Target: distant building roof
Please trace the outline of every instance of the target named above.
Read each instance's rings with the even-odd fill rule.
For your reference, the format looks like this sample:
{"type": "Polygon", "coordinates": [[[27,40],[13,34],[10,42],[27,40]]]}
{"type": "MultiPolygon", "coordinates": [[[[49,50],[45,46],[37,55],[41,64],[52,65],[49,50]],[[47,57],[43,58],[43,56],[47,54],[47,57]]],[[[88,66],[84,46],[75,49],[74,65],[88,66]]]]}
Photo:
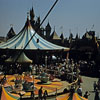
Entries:
{"type": "Polygon", "coordinates": [[[83,36],[84,38],[91,39],[95,36],[95,31],[88,31],[90,32],[86,32],[83,36]]]}
{"type": "Polygon", "coordinates": [[[51,30],[51,27],[49,23],[49,21],[46,27],[46,28],[50,28],[51,30]]]}
{"type": "Polygon", "coordinates": [[[60,38],[63,39],[64,39],[63,33],[61,33],[60,38]]]}
{"type": "Polygon", "coordinates": [[[9,39],[16,35],[15,31],[14,31],[13,27],[11,27],[7,35],[7,39],[9,39]]]}
{"type": "Polygon", "coordinates": [[[57,34],[55,31],[55,29],[50,37],[52,38],[50,39],[57,40],[61,40],[61,39],[57,34]]]}

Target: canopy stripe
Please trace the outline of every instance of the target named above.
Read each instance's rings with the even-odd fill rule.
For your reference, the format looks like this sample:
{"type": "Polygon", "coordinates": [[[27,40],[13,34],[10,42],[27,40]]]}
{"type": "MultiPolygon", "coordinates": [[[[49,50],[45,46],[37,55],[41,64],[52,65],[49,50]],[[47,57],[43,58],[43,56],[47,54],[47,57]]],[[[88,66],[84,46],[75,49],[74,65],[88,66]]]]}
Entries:
{"type": "Polygon", "coordinates": [[[58,100],[89,100],[85,98],[81,96],[80,96],[76,93],[67,93],[65,94],[60,96],[55,99],[58,100]]]}
{"type": "Polygon", "coordinates": [[[31,38],[33,36],[34,34],[34,36],[30,42],[25,49],[28,50],[38,50],[36,49],[45,50],[62,50],[60,49],[68,50],[69,52],[69,48],[64,47],[56,45],[44,39],[39,35],[36,33],[35,32],[30,24],[26,24],[31,22],[28,21],[30,20],[27,20],[25,26],[24,27],[17,35],[10,39],[6,42],[0,44],[0,49],[7,49],[5,48],[12,49],[23,49],[28,42],[31,38]]]}
{"type": "Polygon", "coordinates": [[[16,96],[11,94],[12,93],[10,93],[3,87],[2,86],[2,91],[1,100],[20,100],[20,98],[17,94],[16,96]]]}

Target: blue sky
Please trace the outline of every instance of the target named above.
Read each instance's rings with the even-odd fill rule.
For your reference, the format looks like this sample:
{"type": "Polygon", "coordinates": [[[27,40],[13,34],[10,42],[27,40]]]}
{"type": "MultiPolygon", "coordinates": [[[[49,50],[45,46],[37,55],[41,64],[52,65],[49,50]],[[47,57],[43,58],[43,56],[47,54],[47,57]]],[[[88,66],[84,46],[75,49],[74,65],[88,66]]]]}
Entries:
{"type": "MultiPolygon", "coordinates": [[[[65,37],[68,37],[69,35],[69,31],[70,29],[74,36],[75,36],[77,32],[81,37],[86,31],[87,28],[88,32],[90,30],[92,30],[96,31],[96,35],[99,35],[100,33],[100,27],[99,29],[100,23],[100,0],[59,0],[57,4],[46,20],[43,25],[44,28],[48,22],[48,20],[52,28],[52,32],[54,30],[54,26],[58,35],[60,36],[61,32],[63,32],[65,37]],[[91,28],[94,23],[94,28],[92,29],[91,28]]],[[[20,32],[20,31],[23,27],[25,23],[27,17],[27,13],[32,7],[33,6],[35,14],[35,20],[39,15],[41,19],[42,20],[54,2],[56,0],[0,0],[0,36],[6,36],[8,31],[9,31],[10,27],[11,27],[10,24],[13,24],[13,27],[16,33],[20,32]]]]}

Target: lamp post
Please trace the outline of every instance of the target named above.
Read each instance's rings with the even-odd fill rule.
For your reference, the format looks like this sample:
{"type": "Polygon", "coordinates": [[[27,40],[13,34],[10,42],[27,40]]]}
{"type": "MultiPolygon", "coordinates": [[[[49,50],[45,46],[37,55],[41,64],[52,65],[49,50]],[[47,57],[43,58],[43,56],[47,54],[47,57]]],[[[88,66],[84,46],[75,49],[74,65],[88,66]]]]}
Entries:
{"type": "Polygon", "coordinates": [[[47,68],[47,56],[45,56],[45,68],[47,68]]]}
{"type": "Polygon", "coordinates": [[[32,75],[33,85],[31,92],[31,97],[33,97],[33,100],[35,100],[34,88],[34,75],[32,75]]]}
{"type": "Polygon", "coordinates": [[[74,72],[73,74],[74,67],[74,63],[72,59],[72,65],[71,63],[72,69],[72,83],[73,81],[73,76],[74,72]]]}

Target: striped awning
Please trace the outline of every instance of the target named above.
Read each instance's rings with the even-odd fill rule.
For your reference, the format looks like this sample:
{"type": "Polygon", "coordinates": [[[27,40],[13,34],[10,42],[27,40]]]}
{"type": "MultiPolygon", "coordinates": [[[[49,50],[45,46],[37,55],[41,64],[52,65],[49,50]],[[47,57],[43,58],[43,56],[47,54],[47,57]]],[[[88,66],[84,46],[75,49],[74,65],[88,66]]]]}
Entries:
{"type": "Polygon", "coordinates": [[[35,32],[32,27],[28,18],[27,19],[26,23],[24,27],[17,35],[10,39],[6,42],[0,44],[0,49],[8,49],[6,48],[11,49],[23,49],[29,41],[32,36],[33,35],[34,35],[32,39],[25,49],[28,50],[38,50],[36,49],[45,50],[59,50],[63,49],[67,51],[69,51],[69,48],[64,47],[56,45],[50,42],[49,42],[41,37],[41,36],[36,33],[35,32]]]}
{"type": "Polygon", "coordinates": [[[58,100],[89,100],[85,98],[81,96],[80,96],[76,93],[65,93],[67,94],[60,95],[60,96],[55,99],[58,100]]]}
{"type": "Polygon", "coordinates": [[[4,87],[2,87],[2,91],[1,100],[20,100],[20,96],[18,95],[9,93],[4,87]]]}

